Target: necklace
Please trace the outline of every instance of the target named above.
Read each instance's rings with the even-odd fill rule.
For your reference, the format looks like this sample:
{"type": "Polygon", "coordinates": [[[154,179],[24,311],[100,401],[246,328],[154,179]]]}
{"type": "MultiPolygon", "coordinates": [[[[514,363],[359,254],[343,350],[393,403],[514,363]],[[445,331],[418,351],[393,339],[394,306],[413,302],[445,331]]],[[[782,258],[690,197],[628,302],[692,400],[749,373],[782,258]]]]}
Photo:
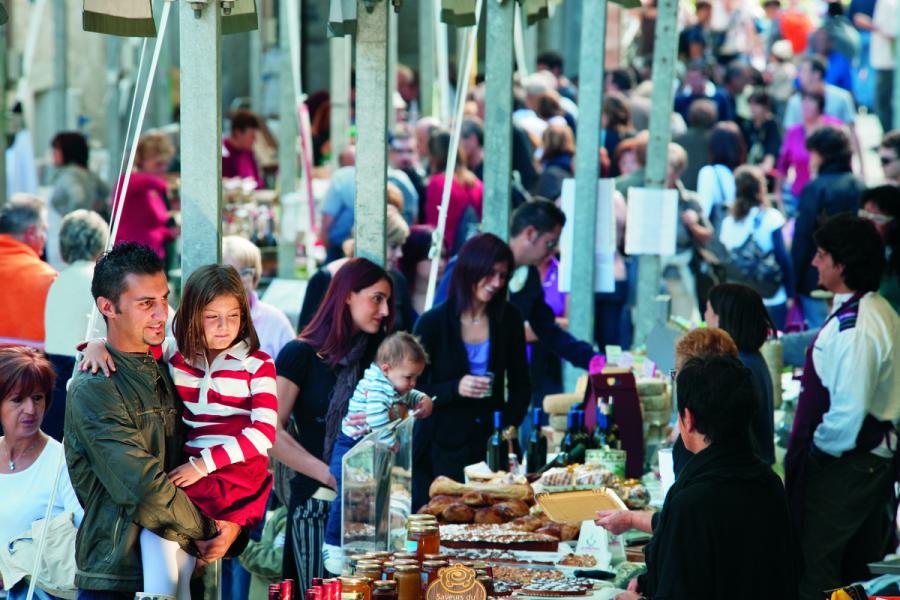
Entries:
{"type": "MultiPolygon", "coordinates": [[[[8,442],[4,445],[6,446],[5,450],[8,458],[8,467],[10,472],[14,472],[16,469],[16,461],[13,459],[10,451],[8,442]]],[[[22,452],[21,452],[17,458],[21,460],[23,456],[24,456],[34,448],[37,443],[41,438],[40,434],[35,436],[35,440],[22,452]]]]}

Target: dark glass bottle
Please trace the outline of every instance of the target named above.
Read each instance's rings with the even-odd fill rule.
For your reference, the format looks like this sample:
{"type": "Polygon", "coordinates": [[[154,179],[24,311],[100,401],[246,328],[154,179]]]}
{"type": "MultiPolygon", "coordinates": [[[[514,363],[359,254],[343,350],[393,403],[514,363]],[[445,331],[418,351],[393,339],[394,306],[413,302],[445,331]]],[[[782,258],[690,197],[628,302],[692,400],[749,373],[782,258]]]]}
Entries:
{"type": "Polygon", "coordinates": [[[502,412],[497,410],[494,414],[494,430],[488,441],[487,454],[487,463],[489,468],[494,472],[507,470],[509,460],[508,443],[503,439],[502,424],[502,412]]]}
{"type": "Polygon", "coordinates": [[[584,410],[576,410],[575,443],[584,445],[588,449],[591,441],[585,425],[584,410]]]}
{"type": "Polygon", "coordinates": [[[606,416],[602,412],[599,407],[596,408],[597,412],[596,423],[591,439],[591,448],[598,449],[604,449],[607,444],[606,430],[607,426],[606,416]]]}
{"type": "Polygon", "coordinates": [[[621,440],[618,426],[615,421],[614,408],[614,400],[610,396],[608,405],[607,424],[607,443],[610,449],[621,449],[621,440]]]}
{"type": "Polygon", "coordinates": [[[527,461],[527,470],[532,473],[536,473],[540,469],[546,464],[547,456],[547,441],[541,430],[541,408],[534,408],[533,412],[532,429],[528,441],[526,463],[527,461]]]}
{"type": "Polygon", "coordinates": [[[560,454],[567,454],[575,447],[575,422],[576,418],[575,411],[570,411],[567,416],[567,430],[560,444],[560,454]]]}

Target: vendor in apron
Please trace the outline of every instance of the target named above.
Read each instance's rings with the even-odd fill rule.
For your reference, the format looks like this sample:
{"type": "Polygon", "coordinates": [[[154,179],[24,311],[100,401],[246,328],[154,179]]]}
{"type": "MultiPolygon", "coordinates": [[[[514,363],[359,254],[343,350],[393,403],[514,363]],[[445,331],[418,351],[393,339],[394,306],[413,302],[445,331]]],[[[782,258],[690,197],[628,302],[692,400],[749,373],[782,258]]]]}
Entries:
{"type": "Polygon", "coordinates": [[[800,587],[800,599],[820,600],[823,591],[871,577],[866,564],[881,559],[889,549],[897,506],[893,486],[897,478],[896,457],[897,443],[896,426],[900,417],[900,317],[877,292],[884,266],[884,251],[874,225],[854,216],[842,215],[830,219],[814,234],[817,251],[812,264],[819,270],[819,284],[835,294],[832,313],[808,349],[800,394],[785,462],[785,482],[795,523],[799,530],[805,565],[800,587]]]}

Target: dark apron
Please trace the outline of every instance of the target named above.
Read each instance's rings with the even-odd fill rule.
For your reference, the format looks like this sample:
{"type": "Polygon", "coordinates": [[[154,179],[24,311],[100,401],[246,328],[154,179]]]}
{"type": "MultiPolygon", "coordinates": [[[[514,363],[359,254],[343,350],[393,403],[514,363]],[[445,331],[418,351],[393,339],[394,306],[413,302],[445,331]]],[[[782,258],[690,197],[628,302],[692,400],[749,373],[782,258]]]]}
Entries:
{"type": "Polygon", "coordinates": [[[785,474],[785,485],[791,511],[797,530],[801,530],[804,498],[807,460],[813,447],[813,434],[830,407],[830,394],[816,371],[813,359],[813,350],[819,336],[829,322],[855,303],[859,301],[863,294],[857,293],[830,315],[807,349],[800,393],[794,418],[793,425],[784,462],[785,474]]]}

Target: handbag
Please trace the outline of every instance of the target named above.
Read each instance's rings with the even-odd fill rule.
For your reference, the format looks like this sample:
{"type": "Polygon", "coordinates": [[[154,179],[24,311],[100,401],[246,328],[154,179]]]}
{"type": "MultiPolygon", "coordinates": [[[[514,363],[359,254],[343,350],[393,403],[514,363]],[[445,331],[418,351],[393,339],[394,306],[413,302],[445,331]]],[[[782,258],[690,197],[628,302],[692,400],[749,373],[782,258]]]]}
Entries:
{"type": "Polygon", "coordinates": [[[75,549],[75,541],[77,530],[74,525],[74,518],[71,512],[56,514],[49,520],[49,524],[43,519],[35,520],[29,530],[13,537],[8,543],[0,546],[0,574],[7,589],[30,577],[39,540],[47,523],[46,541],[39,565],[36,587],[56,597],[74,600],[76,596],[75,577],[76,572],[75,549]]]}
{"type": "MultiPolygon", "coordinates": [[[[290,506],[291,488],[291,481],[297,472],[284,463],[273,457],[269,457],[272,463],[273,479],[273,492],[280,502],[285,506],[290,506]]],[[[297,426],[292,415],[285,427],[285,432],[294,439],[298,441],[299,434],[297,426]]]]}

